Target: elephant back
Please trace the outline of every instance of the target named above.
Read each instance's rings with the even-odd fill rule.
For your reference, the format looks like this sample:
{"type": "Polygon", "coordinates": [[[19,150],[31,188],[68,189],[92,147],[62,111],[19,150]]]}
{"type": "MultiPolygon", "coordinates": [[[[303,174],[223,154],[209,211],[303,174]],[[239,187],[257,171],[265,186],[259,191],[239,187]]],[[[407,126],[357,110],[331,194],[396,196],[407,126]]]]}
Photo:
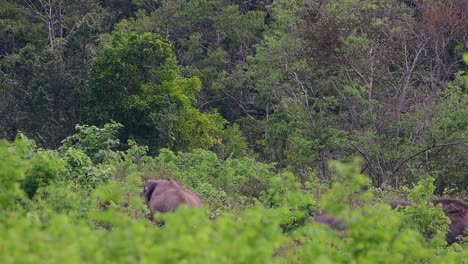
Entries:
{"type": "Polygon", "coordinates": [[[196,194],[187,189],[182,187],[176,182],[172,180],[149,180],[156,183],[156,185],[150,196],[148,203],[148,206],[151,211],[164,213],[169,212],[174,212],[181,204],[185,204],[191,207],[198,207],[202,205],[201,201],[196,194]]]}

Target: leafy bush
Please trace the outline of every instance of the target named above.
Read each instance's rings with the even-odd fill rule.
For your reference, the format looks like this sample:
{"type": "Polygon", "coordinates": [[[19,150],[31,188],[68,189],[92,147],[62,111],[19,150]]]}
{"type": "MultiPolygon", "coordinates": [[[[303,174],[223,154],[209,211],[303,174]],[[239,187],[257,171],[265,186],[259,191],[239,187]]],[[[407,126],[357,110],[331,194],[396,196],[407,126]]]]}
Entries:
{"type": "Polygon", "coordinates": [[[66,178],[67,174],[66,164],[64,160],[59,157],[57,153],[53,151],[43,150],[39,150],[32,155],[31,160],[31,164],[30,168],[26,171],[25,178],[22,186],[27,195],[31,198],[34,196],[38,188],[46,186],[54,182],[62,181],[66,178]]]}
{"type": "Polygon", "coordinates": [[[287,208],[289,213],[282,219],[281,226],[284,231],[289,232],[303,225],[309,216],[318,209],[317,203],[316,203],[311,195],[301,189],[301,185],[297,180],[292,173],[286,172],[271,179],[271,186],[263,195],[260,199],[265,206],[273,208],[278,208],[282,207],[287,208]]]}
{"type": "Polygon", "coordinates": [[[41,188],[40,188],[34,197],[34,199],[29,202],[28,211],[28,217],[36,217],[46,224],[56,215],[59,214],[67,215],[71,220],[75,221],[85,218],[92,203],[92,201],[86,191],[76,187],[67,182],[57,182],[41,188]]]}
{"type": "Polygon", "coordinates": [[[114,174],[116,170],[112,165],[104,164],[102,163],[94,165],[90,158],[82,151],[74,148],[70,148],[63,153],[63,154],[69,174],[67,178],[76,184],[84,188],[93,189],[100,184],[107,183],[111,179],[114,174]]]}
{"type": "MultiPolygon", "coordinates": [[[[332,163],[331,165],[340,181],[333,184],[332,188],[322,199],[321,205],[330,215],[338,217],[343,220],[346,230],[342,235],[326,226],[313,223],[305,225],[294,231],[292,237],[297,244],[282,256],[290,262],[301,263],[319,262],[324,263],[382,263],[464,263],[464,257],[468,256],[465,252],[456,246],[448,249],[443,249],[444,243],[427,243],[422,234],[416,229],[406,223],[406,219],[397,212],[390,210],[389,205],[371,205],[366,203],[372,196],[372,191],[363,189],[369,180],[359,173],[359,159],[350,164],[332,163]]],[[[426,181],[416,188],[411,193],[417,196],[426,192],[433,181],[426,181]]],[[[426,208],[415,212],[414,217],[420,219],[425,217],[424,211],[431,210],[426,208]]],[[[432,220],[426,219],[427,223],[432,220]]]]}
{"type": "Polygon", "coordinates": [[[115,152],[111,151],[121,143],[117,137],[118,130],[123,127],[120,123],[113,122],[103,125],[103,128],[99,128],[95,126],[81,125],[76,125],[77,133],[68,137],[62,142],[63,144],[59,149],[65,153],[68,149],[73,148],[81,151],[87,155],[94,163],[101,163],[115,157],[115,152]]]}
{"type": "Polygon", "coordinates": [[[375,204],[374,189],[368,187],[369,179],[360,174],[361,161],[357,159],[349,163],[331,162],[330,167],[335,181],[330,189],[316,183],[303,185],[293,173],[288,171],[275,172],[274,166],[257,162],[247,157],[222,160],[213,152],[201,150],[177,154],[164,148],[157,157],[146,156],[147,149],[130,142],[128,150],[119,153],[107,148],[107,153],[114,158],[94,162],[81,148],[71,146],[59,152],[30,148],[26,138],[11,143],[0,141],[1,210],[0,235],[2,242],[0,257],[3,263],[126,263],[130,262],[191,263],[382,263],[463,263],[468,257],[466,245],[456,243],[447,248],[443,236],[447,226],[447,219],[439,208],[427,203],[434,191],[433,178],[421,181],[407,196],[417,204],[401,212],[392,210],[385,204],[375,204]],[[148,220],[149,211],[140,196],[143,181],[154,176],[174,179],[198,193],[204,201],[203,208],[188,208],[182,205],[174,214],[155,214],[155,220],[165,225],[159,226],[148,220]],[[340,233],[325,225],[311,221],[313,215],[321,210],[333,217],[341,219],[346,230],[340,233]],[[37,184],[36,192],[32,199],[22,199],[25,195],[19,184],[23,180],[37,184]],[[311,186],[324,190],[319,199],[313,196],[311,186]]]}
{"type": "Polygon", "coordinates": [[[0,140],[0,208],[1,210],[14,208],[16,199],[20,198],[23,194],[20,188],[20,182],[25,177],[26,165],[26,161],[23,159],[27,150],[27,146],[25,142],[18,138],[12,145],[5,140],[0,140]]]}
{"type": "Polygon", "coordinates": [[[404,220],[412,227],[417,230],[427,238],[433,239],[433,243],[440,245],[445,245],[445,235],[448,230],[448,226],[450,221],[445,215],[441,208],[441,205],[435,206],[430,202],[430,200],[435,189],[434,184],[434,178],[427,178],[419,182],[418,185],[413,188],[408,196],[409,200],[415,203],[415,205],[409,206],[403,209],[404,215],[404,220]]]}

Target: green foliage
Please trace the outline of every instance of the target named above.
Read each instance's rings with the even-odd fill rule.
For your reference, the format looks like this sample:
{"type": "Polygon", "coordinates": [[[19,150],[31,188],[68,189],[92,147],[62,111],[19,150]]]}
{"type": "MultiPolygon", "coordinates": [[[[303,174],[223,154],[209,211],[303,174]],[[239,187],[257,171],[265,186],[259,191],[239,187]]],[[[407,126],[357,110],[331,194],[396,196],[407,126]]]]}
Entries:
{"type": "Polygon", "coordinates": [[[115,173],[115,168],[112,166],[107,165],[103,164],[99,164],[99,165],[90,168],[85,175],[81,175],[75,179],[74,180],[79,184],[83,186],[94,188],[99,185],[103,183],[107,183],[112,177],[115,173]]]}
{"type": "Polygon", "coordinates": [[[281,221],[281,227],[284,232],[290,232],[305,224],[306,220],[313,212],[317,210],[317,204],[311,195],[305,191],[301,189],[301,185],[297,180],[292,173],[286,172],[281,175],[271,178],[271,187],[265,192],[261,198],[261,201],[265,206],[273,208],[286,208],[288,212],[281,221]]]}
{"type": "Polygon", "coordinates": [[[0,60],[0,64],[1,70],[5,77],[5,85],[4,89],[7,89],[6,105],[9,106],[2,115],[8,115],[5,121],[8,126],[5,134],[10,138],[14,138],[16,134],[15,132],[22,131],[32,138],[42,146],[47,147],[57,147],[64,136],[63,132],[69,130],[69,125],[65,120],[75,120],[76,114],[73,110],[76,102],[74,98],[76,94],[75,85],[72,80],[68,79],[65,74],[63,60],[57,51],[47,49],[43,49],[39,46],[28,44],[16,52],[5,57],[0,60]],[[15,91],[21,91],[22,96],[14,96],[15,91]],[[71,108],[64,109],[59,106],[67,105],[71,108]]]}
{"type": "MultiPolygon", "coordinates": [[[[106,164],[96,164],[94,165],[90,158],[83,151],[72,148],[70,148],[62,154],[66,162],[66,166],[68,171],[67,179],[74,183],[83,188],[89,189],[93,189],[99,185],[108,182],[112,177],[115,174],[116,170],[114,166],[106,164]]],[[[114,155],[116,153],[111,153],[114,155]]]]}
{"type": "Polygon", "coordinates": [[[277,213],[265,211],[260,209],[247,211],[240,221],[231,216],[227,216],[215,222],[210,222],[201,212],[183,208],[177,214],[165,216],[166,225],[163,230],[140,221],[134,221],[122,215],[118,215],[114,218],[109,218],[113,225],[112,230],[93,230],[82,222],[75,223],[65,215],[57,215],[53,217],[45,228],[40,228],[42,224],[33,218],[22,218],[18,221],[14,219],[16,215],[10,215],[1,222],[10,224],[17,222],[16,227],[7,229],[3,223],[0,227],[0,233],[5,240],[10,242],[6,248],[2,248],[0,255],[2,259],[8,262],[20,262],[24,263],[39,262],[57,263],[61,261],[73,261],[74,263],[103,262],[124,263],[128,261],[158,262],[171,263],[181,262],[202,263],[217,261],[225,263],[263,263],[270,260],[275,249],[279,247],[283,237],[277,226],[277,213]],[[26,243],[21,248],[20,243],[26,243]]]}
{"type": "Polygon", "coordinates": [[[5,263],[450,263],[466,263],[468,256],[467,244],[460,242],[447,247],[444,237],[449,221],[439,207],[429,202],[434,195],[467,198],[468,184],[467,128],[468,124],[466,32],[468,20],[464,14],[464,1],[336,0],[319,1],[263,0],[104,0],[57,1],[0,0],[0,137],[14,142],[0,141],[0,262],[5,263]],[[140,197],[143,183],[150,178],[172,179],[196,193],[203,200],[203,208],[179,208],[176,213],[155,215],[159,225],[149,221],[149,209],[140,197]],[[345,231],[337,231],[313,221],[317,213],[324,213],[341,221],[345,231]],[[390,211],[388,201],[405,197],[414,205],[390,211]]]}
{"type": "Polygon", "coordinates": [[[39,40],[40,38],[45,37],[41,31],[45,28],[37,21],[31,21],[25,12],[22,12],[20,4],[18,1],[2,1],[0,5],[0,55],[2,56],[13,53],[19,49],[23,48],[28,43],[32,43],[40,45],[39,40]]]}
{"type": "Polygon", "coordinates": [[[27,150],[27,145],[20,139],[16,139],[13,145],[5,140],[0,140],[0,201],[1,211],[8,209],[14,208],[18,199],[24,195],[20,188],[20,181],[24,179],[26,168],[26,161],[23,159],[27,150]]]}
{"type": "Polygon", "coordinates": [[[456,255],[448,251],[437,254],[438,250],[425,246],[422,237],[416,232],[408,228],[404,228],[402,223],[398,216],[393,214],[388,207],[379,206],[374,208],[367,208],[358,213],[353,215],[353,221],[347,221],[348,229],[345,239],[339,239],[336,233],[335,234],[323,226],[309,225],[295,233],[295,238],[302,242],[303,246],[298,249],[292,250],[297,252],[295,261],[300,262],[307,263],[311,261],[320,261],[332,263],[349,263],[350,258],[357,263],[407,263],[424,262],[435,263],[442,261],[449,263],[456,263],[457,259],[456,255]],[[413,246],[408,247],[409,243],[413,246]]]}
{"type": "MultiPolygon", "coordinates": [[[[357,159],[349,164],[335,162],[331,164],[339,180],[334,184],[332,188],[322,199],[321,206],[326,212],[341,218],[347,231],[340,234],[319,224],[309,224],[294,231],[292,237],[298,243],[285,254],[285,260],[303,263],[317,262],[330,263],[359,263],[412,263],[421,262],[436,263],[440,261],[447,263],[456,263],[461,261],[460,257],[467,255],[455,249],[443,249],[443,243],[426,243],[422,235],[406,223],[406,217],[401,217],[398,212],[393,211],[386,205],[369,205],[365,203],[372,197],[372,192],[361,190],[368,181],[359,171],[361,162],[357,159]]],[[[413,190],[412,194],[419,196],[429,192],[431,180],[420,183],[422,184],[413,190]]],[[[420,207],[421,211],[413,211],[415,216],[430,222],[433,218],[425,218],[429,216],[423,212],[433,209],[420,207]]]]}
{"type": "Polygon", "coordinates": [[[3,186],[0,228],[3,245],[0,249],[0,258],[8,263],[41,263],[72,262],[76,263],[101,262],[125,263],[129,262],[204,263],[211,262],[234,263],[296,262],[300,263],[321,262],[346,263],[400,263],[404,262],[455,263],[467,255],[460,245],[444,249],[440,235],[447,223],[439,222],[440,208],[423,205],[434,189],[432,178],[424,181],[411,191],[410,197],[418,202],[415,210],[409,208],[403,213],[393,211],[386,205],[369,205],[373,193],[362,189],[369,181],[358,172],[362,163],[358,160],[348,164],[336,162],[331,164],[338,180],[323,197],[320,206],[292,172],[274,173],[272,165],[259,163],[247,157],[222,160],[213,152],[202,150],[177,154],[165,148],[156,158],[146,156],[147,149],[130,141],[128,151],[115,153],[117,158],[95,164],[82,150],[73,145],[59,152],[31,148],[31,142],[22,136],[13,144],[3,141],[0,146],[2,172],[3,186]],[[155,214],[155,220],[165,223],[163,227],[151,224],[147,217],[149,212],[139,195],[145,178],[164,175],[199,193],[205,203],[202,208],[180,207],[174,214],[155,214]],[[347,229],[343,234],[326,227],[308,220],[320,208],[342,219],[347,229]],[[21,207],[15,205],[24,194],[18,186],[25,172],[41,184],[32,200],[20,203],[21,207]],[[109,178],[101,177],[95,183],[81,179],[90,179],[89,170],[103,172],[107,162],[120,169],[120,173],[110,173],[109,178]],[[421,232],[437,230],[439,239],[425,240],[421,232]],[[61,173],[66,167],[69,171],[68,177],[62,177],[61,173]]]}
{"type": "Polygon", "coordinates": [[[71,155],[75,154],[83,158],[77,157],[78,160],[72,162],[71,166],[81,165],[83,162],[86,163],[82,154],[76,152],[76,150],[81,151],[95,163],[101,163],[113,158],[113,150],[121,143],[117,137],[118,133],[118,130],[123,127],[120,123],[112,122],[105,125],[101,128],[95,126],[81,125],[75,125],[76,132],[74,135],[70,136],[63,140],[63,144],[59,149],[66,152],[73,148],[71,155]]]}
{"type": "Polygon", "coordinates": [[[101,124],[114,120],[123,124],[122,137],[125,140],[133,138],[138,142],[149,146],[154,151],[162,147],[170,147],[176,149],[187,149],[199,147],[210,147],[217,144],[217,136],[224,126],[224,120],[217,114],[203,114],[193,107],[195,100],[195,93],[201,89],[201,84],[198,78],[180,78],[176,59],[170,44],[149,33],[140,34],[118,31],[112,35],[112,43],[104,48],[102,55],[95,62],[92,73],[93,80],[87,94],[84,115],[86,121],[96,124],[101,124]]]}
{"type": "Polygon", "coordinates": [[[220,36],[224,45],[226,50],[231,53],[233,49],[235,50],[242,45],[248,45],[255,40],[256,35],[263,31],[264,27],[265,27],[264,22],[265,13],[260,11],[252,11],[245,14],[241,13],[237,5],[232,5],[224,8],[220,14],[214,18],[215,26],[221,33],[220,36]]]}
{"type": "Polygon", "coordinates": [[[261,263],[268,262],[276,249],[280,246],[282,239],[281,231],[278,227],[278,216],[280,212],[269,211],[261,208],[246,210],[239,220],[231,215],[224,216],[211,223],[205,218],[201,212],[192,212],[193,210],[183,209],[177,214],[165,216],[166,226],[158,247],[160,251],[159,258],[160,262],[171,262],[188,261],[196,263],[203,263],[215,261],[220,261],[224,263],[261,263]],[[176,240],[185,241],[181,246],[176,240]],[[172,241],[171,238],[178,238],[172,241]]]}
{"type": "Polygon", "coordinates": [[[251,206],[254,201],[262,196],[262,192],[267,190],[270,184],[270,178],[274,176],[273,167],[272,165],[256,162],[250,157],[220,159],[214,152],[198,149],[188,153],[178,153],[177,155],[168,149],[162,149],[158,157],[151,159],[145,159],[140,166],[145,178],[166,178],[173,179],[182,184],[189,187],[197,192],[211,209],[212,214],[218,214],[219,210],[226,209],[237,211],[247,206],[251,206]]]}
{"type": "Polygon", "coordinates": [[[468,135],[467,129],[468,125],[468,110],[466,106],[468,103],[468,91],[463,85],[461,76],[457,76],[457,79],[448,85],[447,89],[441,91],[438,100],[438,104],[435,111],[435,114],[431,121],[433,128],[427,139],[428,144],[434,144],[434,141],[442,145],[446,142],[449,144],[455,144],[450,148],[443,149],[438,153],[431,153],[431,161],[427,171],[436,178],[436,187],[439,194],[443,193],[460,192],[468,188],[466,177],[468,170],[466,167],[467,153],[466,139],[468,135]]]}
{"type": "Polygon", "coordinates": [[[139,146],[135,141],[129,140],[127,144],[130,147],[125,151],[120,153],[120,160],[118,163],[114,163],[116,170],[115,178],[122,180],[136,171],[140,168],[144,159],[147,158],[148,146],[139,146]]]}
{"type": "Polygon", "coordinates": [[[44,150],[39,150],[32,155],[30,162],[30,166],[26,172],[24,181],[22,186],[27,195],[31,198],[35,195],[38,188],[44,187],[58,181],[62,181],[66,178],[67,174],[66,164],[64,160],[60,158],[56,152],[44,150]]]}
{"type": "Polygon", "coordinates": [[[245,156],[248,149],[247,143],[241,132],[238,124],[234,124],[225,128],[221,131],[220,136],[222,139],[222,144],[214,146],[213,151],[215,151],[222,160],[229,157],[236,157],[245,156]]]}
{"type": "Polygon", "coordinates": [[[411,191],[408,196],[409,201],[414,201],[415,205],[404,208],[405,221],[411,226],[421,232],[425,237],[433,239],[433,243],[441,245],[445,243],[444,239],[445,235],[448,230],[448,225],[450,221],[443,212],[440,205],[435,206],[429,201],[435,189],[434,184],[434,178],[428,178],[420,181],[411,191]]]}
{"type": "Polygon", "coordinates": [[[39,189],[29,204],[29,217],[40,219],[43,223],[45,225],[58,214],[62,214],[71,217],[74,221],[85,218],[88,213],[88,210],[92,201],[88,195],[86,190],[75,186],[69,182],[65,181],[56,182],[39,189]]]}
{"type": "MultiPolygon", "coordinates": [[[[209,0],[62,1],[28,1],[7,0],[0,3],[0,136],[13,140],[18,132],[24,132],[42,147],[56,150],[62,140],[72,134],[77,123],[102,126],[114,120],[124,125],[118,136],[124,150],[129,139],[148,147],[149,154],[157,154],[160,148],[187,151],[198,148],[214,150],[221,159],[249,155],[294,171],[302,183],[313,180],[330,183],[333,174],[327,167],[328,160],[349,160],[352,155],[360,155],[365,161],[364,172],[376,186],[414,184],[428,174],[435,176],[436,193],[462,197],[466,186],[466,141],[466,90],[463,86],[466,78],[466,65],[460,60],[466,52],[464,33],[468,23],[460,1],[427,2],[388,0],[271,1],[249,0],[245,1],[209,0]]],[[[96,163],[109,158],[84,151],[96,163]]]]}
{"type": "Polygon", "coordinates": [[[87,154],[80,150],[72,148],[67,149],[69,150],[64,151],[63,156],[63,157],[67,164],[67,168],[69,172],[72,179],[75,179],[87,174],[88,167],[89,168],[93,166],[93,162],[92,161],[87,154]]]}
{"type": "Polygon", "coordinates": [[[354,206],[362,204],[372,196],[371,190],[365,190],[365,188],[369,183],[369,179],[364,176],[360,173],[360,169],[362,162],[362,160],[356,157],[350,164],[343,164],[335,161],[330,163],[330,167],[336,172],[337,179],[333,184],[331,190],[322,197],[321,204],[324,210],[333,214],[336,214],[343,211],[348,210],[354,206]]]}

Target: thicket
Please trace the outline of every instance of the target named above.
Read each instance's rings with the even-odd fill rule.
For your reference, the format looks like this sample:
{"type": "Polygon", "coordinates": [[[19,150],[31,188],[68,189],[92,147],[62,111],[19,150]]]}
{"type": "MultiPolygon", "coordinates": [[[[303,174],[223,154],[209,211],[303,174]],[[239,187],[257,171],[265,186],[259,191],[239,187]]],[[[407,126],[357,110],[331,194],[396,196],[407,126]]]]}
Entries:
{"type": "Polygon", "coordinates": [[[123,151],[117,150],[119,143],[115,136],[120,126],[114,124],[100,128],[89,126],[77,127],[77,133],[65,140],[63,145],[56,151],[42,149],[25,136],[19,136],[12,144],[2,139],[0,146],[1,209],[0,214],[0,260],[4,263],[57,263],[61,262],[86,263],[126,263],[130,262],[199,263],[213,262],[232,263],[351,263],[465,263],[468,258],[467,244],[462,242],[447,246],[444,238],[449,222],[440,209],[427,202],[434,191],[433,178],[421,181],[414,189],[399,193],[391,193],[371,187],[369,178],[359,173],[363,164],[359,158],[349,163],[334,162],[329,165],[336,179],[332,187],[311,181],[303,185],[293,173],[277,169],[272,165],[256,162],[249,157],[220,160],[214,152],[199,150],[177,154],[165,148],[156,157],[146,156],[147,148],[129,141],[129,148],[123,151]],[[166,222],[162,227],[148,220],[148,210],[140,196],[143,181],[152,177],[174,179],[198,193],[205,203],[203,208],[181,208],[172,214],[156,214],[156,219],[166,222]],[[342,219],[349,230],[343,233],[313,221],[312,216],[321,211],[342,219]],[[405,195],[418,204],[407,211],[392,211],[383,200],[405,195]]]}

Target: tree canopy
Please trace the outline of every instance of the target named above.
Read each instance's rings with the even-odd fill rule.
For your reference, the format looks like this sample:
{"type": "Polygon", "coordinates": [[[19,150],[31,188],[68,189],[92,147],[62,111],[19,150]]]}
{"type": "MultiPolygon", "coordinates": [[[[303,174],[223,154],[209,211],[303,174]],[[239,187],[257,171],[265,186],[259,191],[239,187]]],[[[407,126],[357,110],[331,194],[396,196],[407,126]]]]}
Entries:
{"type": "Polygon", "coordinates": [[[91,70],[91,77],[90,84],[83,102],[83,121],[87,123],[102,125],[112,120],[121,123],[124,128],[122,134],[123,140],[133,139],[154,149],[165,147],[177,149],[184,149],[202,147],[210,147],[216,144],[219,134],[223,127],[225,121],[217,114],[202,113],[194,107],[196,92],[201,91],[201,81],[196,77],[185,78],[181,76],[172,46],[168,43],[150,33],[139,34],[132,32],[115,32],[109,45],[103,49],[102,54],[96,60],[91,70]]]}

